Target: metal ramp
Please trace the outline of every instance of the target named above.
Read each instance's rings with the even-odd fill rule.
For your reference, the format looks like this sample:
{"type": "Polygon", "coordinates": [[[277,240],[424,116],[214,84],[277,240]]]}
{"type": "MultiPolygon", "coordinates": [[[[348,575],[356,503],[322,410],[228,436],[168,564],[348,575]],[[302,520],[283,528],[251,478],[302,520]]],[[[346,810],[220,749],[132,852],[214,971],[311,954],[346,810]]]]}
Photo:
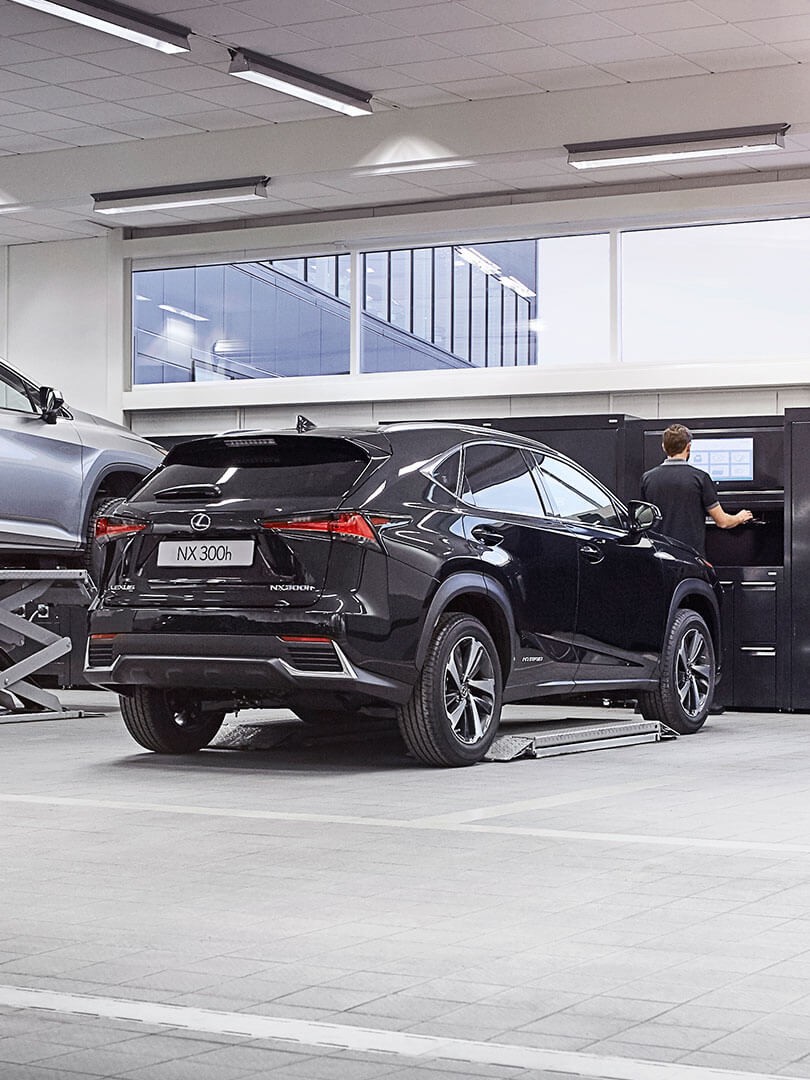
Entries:
{"type": "Polygon", "coordinates": [[[677,734],[661,722],[641,719],[593,720],[583,721],[566,721],[567,726],[561,728],[559,720],[536,725],[534,730],[505,733],[497,736],[484,760],[499,762],[512,761],[522,758],[540,758],[607,749],[677,738],[677,734]]]}
{"type": "Polygon", "coordinates": [[[11,652],[10,665],[0,669],[0,723],[74,718],[88,715],[85,711],[64,709],[56,695],[31,682],[29,678],[72,649],[71,637],[62,637],[36,622],[34,616],[26,618],[20,613],[30,604],[47,601],[89,606],[96,593],[95,587],[88,573],[82,570],[16,570],[0,569],[0,645],[11,652]],[[27,654],[15,662],[13,652],[25,648],[27,654]]]}

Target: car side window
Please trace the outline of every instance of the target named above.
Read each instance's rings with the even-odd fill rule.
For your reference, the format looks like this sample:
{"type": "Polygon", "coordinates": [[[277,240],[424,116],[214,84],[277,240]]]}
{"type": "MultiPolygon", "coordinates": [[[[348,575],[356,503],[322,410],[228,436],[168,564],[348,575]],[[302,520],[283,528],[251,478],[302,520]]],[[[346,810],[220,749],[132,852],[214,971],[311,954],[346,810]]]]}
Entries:
{"type": "Polygon", "coordinates": [[[465,447],[462,498],[478,507],[512,513],[539,516],[545,514],[539,495],[523,454],[517,448],[495,443],[477,443],[465,447]]]}
{"type": "Polygon", "coordinates": [[[606,491],[588,476],[568,463],[547,455],[538,456],[534,459],[540,482],[558,516],[583,523],[618,528],[622,526],[617,510],[606,491]]]}
{"type": "Polygon", "coordinates": [[[458,484],[461,460],[461,451],[455,451],[439,463],[430,473],[434,480],[450,493],[455,494],[458,488],[458,484]]]}
{"type": "Polygon", "coordinates": [[[0,367],[0,409],[5,409],[30,413],[35,411],[33,404],[25,390],[24,383],[12,373],[0,367]]]}

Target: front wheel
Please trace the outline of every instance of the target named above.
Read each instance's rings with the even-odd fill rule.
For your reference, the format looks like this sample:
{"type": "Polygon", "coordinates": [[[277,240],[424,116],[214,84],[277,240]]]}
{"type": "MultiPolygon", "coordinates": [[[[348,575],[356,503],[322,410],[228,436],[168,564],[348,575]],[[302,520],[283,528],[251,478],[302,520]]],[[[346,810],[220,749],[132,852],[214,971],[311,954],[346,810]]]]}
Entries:
{"type": "Polygon", "coordinates": [[[190,694],[143,687],[137,687],[131,696],[120,696],[121,711],[125,726],[135,741],[148,750],[166,754],[185,754],[195,752],[208,745],[220,729],[225,715],[224,709],[206,710],[201,702],[190,694]]]}
{"type": "Polygon", "coordinates": [[[662,651],[660,680],[658,690],[640,695],[639,706],[644,718],[661,721],[679,734],[691,734],[697,732],[704,724],[712,702],[716,679],[716,664],[713,642],[706,623],[697,612],[687,609],[678,611],[670,626],[662,651]]]}
{"type": "Polygon", "coordinates": [[[483,759],[496,735],[500,719],[502,687],[501,664],[493,639],[481,622],[474,617],[460,613],[447,613],[439,619],[432,636],[425,662],[418,677],[411,700],[399,709],[398,720],[401,733],[407,747],[419,760],[431,765],[456,767],[475,764],[483,759]]]}

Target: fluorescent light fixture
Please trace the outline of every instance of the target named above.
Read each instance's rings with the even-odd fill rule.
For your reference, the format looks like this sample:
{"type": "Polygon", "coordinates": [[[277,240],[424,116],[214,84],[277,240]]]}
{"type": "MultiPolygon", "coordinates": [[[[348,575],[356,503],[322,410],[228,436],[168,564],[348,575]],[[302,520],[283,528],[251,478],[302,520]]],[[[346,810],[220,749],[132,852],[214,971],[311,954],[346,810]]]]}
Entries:
{"type": "Polygon", "coordinates": [[[488,275],[500,274],[501,267],[484,256],[474,248],[463,246],[455,247],[455,252],[466,262],[488,275]]]}
{"type": "Polygon", "coordinates": [[[784,135],[790,125],[783,123],[751,127],[650,136],[636,139],[586,143],[569,144],[564,147],[568,152],[568,163],[575,168],[584,170],[628,165],[657,163],[718,157],[771,151],[784,147],[784,135]]]}
{"type": "Polygon", "coordinates": [[[518,279],[512,276],[502,276],[497,280],[504,286],[523,298],[530,299],[536,296],[536,293],[518,279]]]}
{"type": "Polygon", "coordinates": [[[106,0],[89,3],[84,0],[13,0],[11,1],[91,28],[169,54],[190,52],[188,36],[191,32],[189,28],[156,16],[144,14],[130,7],[106,0]]]}
{"type": "Polygon", "coordinates": [[[347,85],[293,66],[272,58],[242,50],[231,50],[231,62],[228,73],[234,76],[351,116],[369,115],[372,111],[370,103],[371,94],[347,85]]]}
{"type": "Polygon", "coordinates": [[[246,178],[177,185],[155,188],[133,189],[93,194],[94,212],[104,215],[128,214],[136,212],[155,211],[177,208],[261,200],[266,199],[269,177],[252,177],[246,178]]]}
{"type": "Polygon", "coordinates": [[[356,175],[363,176],[378,176],[411,173],[419,173],[427,171],[437,171],[471,167],[477,163],[473,159],[450,158],[443,159],[428,159],[417,161],[384,164],[365,167],[356,171],[356,175]]]}
{"type": "Polygon", "coordinates": [[[209,321],[208,318],[168,304],[158,304],[159,308],[170,313],[178,315],[196,322],[209,321]]]}

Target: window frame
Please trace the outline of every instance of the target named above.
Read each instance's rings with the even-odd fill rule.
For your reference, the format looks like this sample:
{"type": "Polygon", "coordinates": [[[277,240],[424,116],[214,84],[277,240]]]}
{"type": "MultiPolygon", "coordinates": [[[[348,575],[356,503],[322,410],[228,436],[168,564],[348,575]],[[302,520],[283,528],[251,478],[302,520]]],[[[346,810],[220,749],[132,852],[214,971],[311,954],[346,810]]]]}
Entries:
{"type": "Polygon", "coordinates": [[[554,516],[549,513],[544,494],[540,489],[534,477],[533,470],[526,453],[526,448],[518,444],[499,439],[488,439],[483,438],[466,441],[461,447],[462,453],[457,490],[457,497],[464,506],[473,510],[490,514],[503,514],[526,518],[535,518],[539,520],[548,520],[554,516]],[[516,452],[523,460],[527,474],[536,492],[539,513],[535,515],[523,510],[510,510],[494,507],[480,506],[464,497],[464,483],[466,476],[467,452],[472,448],[480,445],[488,447],[500,446],[516,452]]]}

